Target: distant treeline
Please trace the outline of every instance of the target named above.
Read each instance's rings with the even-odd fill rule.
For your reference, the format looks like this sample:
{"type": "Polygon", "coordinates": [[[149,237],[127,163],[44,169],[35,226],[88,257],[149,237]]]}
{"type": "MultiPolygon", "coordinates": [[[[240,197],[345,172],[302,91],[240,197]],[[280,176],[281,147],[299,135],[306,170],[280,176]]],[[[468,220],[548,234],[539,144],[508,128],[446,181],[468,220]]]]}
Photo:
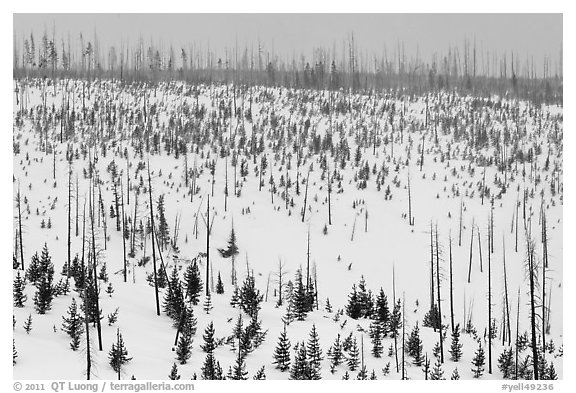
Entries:
{"type": "Polygon", "coordinates": [[[455,90],[462,94],[485,96],[499,95],[529,100],[536,103],[563,103],[562,50],[552,74],[550,57],[544,59],[541,72],[537,74],[533,58],[522,60],[512,50],[511,55],[477,51],[476,44],[465,40],[464,48],[450,47],[447,54],[434,54],[430,60],[406,57],[403,43],[399,43],[390,56],[386,51],[381,55],[362,53],[357,48],[352,34],[342,45],[342,50],[317,48],[311,58],[304,57],[287,59],[264,49],[260,42],[250,47],[226,49],[224,57],[194,44],[184,47],[145,44],[141,37],[133,46],[126,44],[102,48],[96,35],[91,42],[80,35],[78,40],[62,39],[58,42],[54,33],[50,36],[45,32],[38,43],[33,35],[18,38],[14,35],[14,53],[13,66],[14,78],[35,77],[59,78],[66,77],[87,79],[114,78],[128,83],[144,81],[151,82],[179,80],[195,83],[233,83],[239,85],[283,86],[293,88],[343,90],[359,93],[370,93],[385,90],[401,90],[409,94],[418,94],[438,90],[455,90]]]}

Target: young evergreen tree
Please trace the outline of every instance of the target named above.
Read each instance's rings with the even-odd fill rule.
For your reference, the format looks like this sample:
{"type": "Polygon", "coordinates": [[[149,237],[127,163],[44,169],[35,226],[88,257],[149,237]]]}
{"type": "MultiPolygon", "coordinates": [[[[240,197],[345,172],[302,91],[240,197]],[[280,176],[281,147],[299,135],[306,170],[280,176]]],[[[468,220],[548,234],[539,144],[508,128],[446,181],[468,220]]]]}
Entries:
{"type": "Polygon", "coordinates": [[[293,304],[293,315],[297,320],[302,321],[306,318],[308,310],[308,298],[304,284],[303,285],[302,272],[299,268],[296,273],[295,285],[291,303],[293,304]]]}
{"type": "Polygon", "coordinates": [[[262,366],[256,373],[253,378],[255,380],[264,380],[266,379],[265,370],[265,366],[262,366]]]}
{"type": "Polygon", "coordinates": [[[485,359],[485,353],[480,343],[479,346],[475,353],[475,354],[472,360],[472,364],[473,366],[472,371],[474,375],[474,378],[478,378],[482,376],[484,371],[485,359]]]}
{"type": "Polygon", "coordinates": [[[80,315],[78,307],[74,297],[67,311],[68,316],[66,317],[63,316],[62,330],[68,334],[71,339],[70,346],[73,351],[75,351],[79,348],[81,335],[83,334],[84,330],[84,318],[80,315]]]}
{"type": "Polygon", "coordinates": [[[51,279],[44,273],[39,280],[36,285],[37,290],[34,296],[34,302],[35,308],[38,314],[44,314],[51,309],[51,306],[53,298],[53,291],[51,279]]]}
{"type": "Polygon", "coordinates": [[[156,234],[160,245],[161,249],[165,249],[170,242],[169,228],[166,219],[165,214],[164,199],[164,195],[160,195],[157,202],[157,207],[156,211],[158,215],[158,229],[156,234]]]}
{"type": "Polygon", "coordinates": [[[240,298],[238,285],[237,287],[235,284],[234,289],[231,297],[230,304],[231,306],[235,308],[236,306],[240,304],[240,298]]]}
{"type": "Polygon", "coordinates": [[[457,368],[456,367],[453,371],[452,375],[451,373],[451,378],[449,379],[454,380],[459,380],[460,378],[460,376],[457,368]]]}
{"type": "Polygon", "coordinates": [[[547,380],[557,380],[558,378],[558,376],[555,370],[554,366],[555,365],[551,362],[547,370],[546,377],[547,380]]]}
{"type": "Polygon", "coordinates": [[[346,306],[346,312],[349,317],[353,319],[359,319],[362,315],[362,306],[358,292],[355,284],[352,285],[352,291],[349,295],[348,299],[348,303],[346,306]]]}
{"type": "Polygon", "coordinates": [[[347,360],[347,364],[350,371],[355,371],[357,368],[360,362],[360,355],[356,337],[354,337],[351,348],[348,352],[347,360]]]}
{"type": "Polygon", "coordinates": [[[184,296],[182,287],[176,267],[174,265],[169,281],[168,289],[163,299],[163,303],[164,313],[175,321],[179,321],[184,307],[184,296]]]}
{"type": "Polygon", "coordinates": [[[375,309],[373,315],[373,319],[377,320],[380,323],[383,330],[383,337],[386,337],[388,333],[388,327],[390,315],[387,298],[382,288],[381,288],[379,293],[376,299],[375,305],[375,309]]]}
{"type": "Polygon", "coordinates": [[[176,351],[177,359],[180,364],[185,364],[191,356],[192,352],[192,347],[193,339],[192,335],[188,329],[183,329],[179,337],[177,346],[176,351]]]}
{"type": "Polygon", "coordinates": [[[17,351],[15,345],[15,341],[13,338],[13,365],[17,364],[16,363],[16,360],[18,356],[17,351]]]}
{"type": "Polygon", "coordinates": [[[421,366],[424,359],[422,358],[423,352],[423,346],[421,338],[420,340],[418,321],[412,331],[407,341],[407,352],[409,356],[413,357],[413,363],[418,366],[421,366]]]}
{"type": "Polygon", "coordinates": [[[233,366],[230,370],[228,375],[228,379],[235,380],[247,380],[248,373],[246,370],[246,364],[244,358],[239,349],[238,355],[235,362],[233,366]]]}
{"type": "Polygon", "coordinates": [[[372,348],[372,353],[376,358],[380,358],[383,352],[383,347],[382,343],[383,331],[382,323],[375,320],[371,322],[370,327],[369,334],[373,345],[372,348]]]}
{"type": "Polygon", "coordinates": [[[272,363],[276,364],[276,368],[283,372],[284,372],[290,368],[290,350],[291,344],[287,336],[286,329],[286,325],[284,325],[284,329],[281,333],[276,347],[273,354],[274,362],[272,363]]]}
{"type": "Polygon", "coordinates": [[[440,320],[438,308],[436,304],[434,304],[431,308],[425,315],[423,322],[423,326],[426,327],[430,327],[436,330],[440,328],[440,320]]]}
{"type": "Polygon", "coordinates": [[[263,300],[263,296],[260,292],[255,285],[255,281],[254,276],[248,275],[243,283],[242,287],[240,291],[240,306],[242,310],[252,317],[257,314],[260,309],[260,304],[263,300]]]}
{"type": "Polygon", "coordinates": [[[178,380],[182,377],[178,374],[178,368],[175,362],[173,365],[171,369],[171,371],[168,377],[171,380],[178,380]]]}
{"type": "Polygon", "coordinates": [[[25,280],[29,281],[31,283],[35,284],[40,278],[42,274],[40,264],[40,259],[37,252],[32,256],[32,257],[25,274],[25,280]]]}
{"type": "Polygon", "coordinates": [[[498,358],[498,368],[502,373],[504,379],[510,379],[514,376],[515,370],[514,354],[511,348],[505,348],[498,358]]]}
{"type": "Polygon", "coordinates": [[[321,361],[323,360],[322,351],[320,347],[318,334],[314,323],[310,334],[307,347],[307,356],[309,363],[309,379],[316,380],[321,378],[321,361]]]}
{"type": "Polygon", "coordinates": [[[309,364],[307,360],[307,355],[306,346],[304,342],[297,344],[295,348],[295,357],[290,372],[290,379],[295,380],[309,380],[309,364]]]}
{"type": "Polygon", "coordinates": [[[114,371],[120,374],[122,366],[131,361],[132,357],[128,357],[128,352],[125,346],[122,336],[118,328],[117,333],[117,338],[115,343],[113,343],[108,355],[110,365],[114,371]]]}
{"type": "Polygon", "coordinates": [[[436,358],[436,361],[433,368],[432,367],[432,371],[430,374],[430,379],[433,380],[444,380],[444,372],[443,372],[441,363],[439,358],[436,358]]]}
{"type": "Polygon", "coordinates": [[[422,370],[425,376],[425,380],[427,380],[429,379],[430,369],[430,360],[427,355],[428,354],[425,354],[425,358],[422,370]]]}
{"type": "Polygon", "coordinates": [[[203,305],[203,310],[207,313],[205,314],[209,314],[213,308],[212,300],[211,299],[211,295],[209,291],[208,293],[205,297],[205,299],[203,305]]]}
{"type": "Polygon", "coordinates": [[[217,362],[214,356],[213,352],[209,352],[207,355],[203,365],[201,368],[201,378],[205,380],[223,380],[223,374],[219,362],[217,362]]]}
{"type": "Polygon", "coordinates": [[[203,288],[203,284],[201,278],[200,272],[197,265],[196,261],[193,261],[186,269],[184,276],[184,280],[186,284],[186,292],[188,299],[193,305],[197,305],[199,301],[199,295],[203,288]]]}
{"type": "Polygon", "coordinates": [[[28,335],[32,329],[32,322],[33,322],[31,314],[29,314],[29,316],[26,320],[24,325],[22,326],[28,335]]]}
{"type": "Polygon", "coordinates": [[[451,346],[449,350],[449,351],[451,355],[450,359],[453,361],[458,362],[462,356],[462,349],[463,345],[460,342],[460,331],[459,324],[457,324],[452,332],[451,339],[451,346]]]}
{"type": "Polygon", "coordinates": [[[342,345],[340,341],[340,334],[338,334],[334,344],[330,347],[329,351],[328,356],[330,360],[330,368],[331,374],[335,372],[336,367],[342,364],[343,358],[342,345]]]}
{"type": "Polygon", "coordinates": [[[19,270],[15,279],[13,283],[13,306],[15,307],[22,308],[28,297],[24,294],[25,286],[25,280],[21,275],[19,270]]]}
{"type": "Polygon", "coordinates": [[[215,332],[213,324],[213,322],[209,322],[211,323],[206,327],[203,337],[204,342],[201,346],[201,348],[204,352],[209,353],[213,352],[215,350],[216,346],[216,345],[214,337],[215,332]]]}
{"type": "Polygon", "coordinates": [[[218,272],[218,276],[216,288],[216,293],[219,294],[223,294],[224,292],[224,286],[222,281],[221,278],[220,272],[218,272]]]}

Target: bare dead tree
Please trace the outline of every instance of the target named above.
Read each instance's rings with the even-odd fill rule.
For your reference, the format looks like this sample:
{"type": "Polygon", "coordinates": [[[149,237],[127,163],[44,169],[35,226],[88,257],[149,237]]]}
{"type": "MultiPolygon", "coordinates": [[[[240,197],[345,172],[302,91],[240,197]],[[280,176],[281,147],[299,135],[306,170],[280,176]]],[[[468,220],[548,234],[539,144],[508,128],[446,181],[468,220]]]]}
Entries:
{"type": "MultiPolygon", "coordinates": [[[[122,225],[122,229],[123,251],[123,274],[124,282],[127,282],[127,269],[126,246],[126,218],[124,208],[124,203],[123,192],[122,181],[120,181],[121,197],[121,203],[122,225]]],[[[128,193],[129,195],[129,190],[128,193]]]]}
{"type": "Polygon", "coordinates": [[[451,331],[454,332],[455,325],[454,318],[454,312],[453,289],[453,270],[452,247],[452,243],[451,232],[449,232],[449,265],[450,287],[450,302],[451,324],[451,331]]]}
{"type": "Polygon", "coordinates": [[[439,329],[440,355],[440,359],[441,363],[444,363],[443,340],[443,335],[441,307],[441,303],[440,290],[441,286],[440,282],[439,265],[440,261],[439,254],[438,231],[437,225],[436,224],[435,233],[435,243],[436,265],[436,277],[437,299],[438,307],[439,329]]]}
{"type": "Polygon", "coordinates": [[[469,256],[469,262],[468,279],[468,283],[472,282],[471,281],[472,258],[473,252],[473,243],[474,223],[474,217],[473,219],[471,229],[470,247],[469,256]]]}
{"type": "Polygon", "coordinates": [[[306,211],[307,207],[307,198],[309,182],[310,171],[309,169],[306,181],[306,185],[304,201],[304,205],[302,213],[302,222],[304,222],[305,218],[306,211]]]}
{"type": "Polygon", "coordinates": [[[99,297],[97,269],[97,258],[95,237],[94,216],[94,182],[92,177],[90,177],[90,189],[89,208],[90,212],[91,234],[92,258],[92,266],[94,278],[95,306],[97,315],[96,318],[96,324],[98,337],[99,351],[103,351],[102,340],[101,325],[99,315],[98,315],[100,310],[99,303],[99,297]]]}
{"type": "Polygon", "coordinates": [[[21,200],[20,187],[20,183],[18,183],[18,187],[16,199],[18,212],[18,236],[19,240],[20,256],[20,260],[21,270],[25,270],[24,260],[23,253],[22,227],[21,208],[21,200]]]}
{"type": "Polygon", "coordinates": [[[147,167],[148,177],[148,187],[150,210],[151,231],[152,240],[153,262],[155,295],[156,311],[157,315],[160,316],[160,307],[158,289],[157,274],[156,251],[155,247],[155,243],[153,239],[155,227],[154,222],[153,204],[152,193],[151,181],[150,170],[150,164],[148,159],[147,167]]]}

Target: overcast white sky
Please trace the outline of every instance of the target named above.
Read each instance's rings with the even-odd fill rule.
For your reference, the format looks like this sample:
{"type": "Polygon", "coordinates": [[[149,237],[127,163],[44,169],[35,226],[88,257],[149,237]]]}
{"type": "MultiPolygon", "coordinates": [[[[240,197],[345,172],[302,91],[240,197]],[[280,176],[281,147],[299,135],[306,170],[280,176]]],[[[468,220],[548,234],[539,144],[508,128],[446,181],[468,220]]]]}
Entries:
{"type": "Polygon", "coordinates": [[[462,46],[465,38],[476,39],[478,49],[482,48],[498,53],[515,51],[523,62],[527,56],[534,56],[535,64],[540,65],[545,56],[552,58],[553,63],[558,60],[563,38],[562,34],[563,14],[14,14],[14,31],[18,38],[33,31],[36,35],[41,35],[45,28],[50,32],[55,24],[57,35],[77,37],[81,31],[88,40],[93,36],[95,29],[102,44],[119,43],[121,39],[134,42],[140,34],[147,41],[173,43],[176,47],[193,42],[201,43],[204,48],[210,42],[210,47],[220,51],[225,47],[232,48],[237,37],[240,46],[246,43],[256,45],[258,36],[267,50],[273,47],[276,54],[289,56],[302,53],[309,56],[313,48],[320,46],[331,48],[335,42],[337,51],[341,49],[343,40],[352,32],[360,49],[381,55],[385,45],[390,54],[398,41],[404,42],[407,56],[415,55],[417,47],[421,57],[428,58],[434,52],[446,52],[449,45],[462,46]]]}

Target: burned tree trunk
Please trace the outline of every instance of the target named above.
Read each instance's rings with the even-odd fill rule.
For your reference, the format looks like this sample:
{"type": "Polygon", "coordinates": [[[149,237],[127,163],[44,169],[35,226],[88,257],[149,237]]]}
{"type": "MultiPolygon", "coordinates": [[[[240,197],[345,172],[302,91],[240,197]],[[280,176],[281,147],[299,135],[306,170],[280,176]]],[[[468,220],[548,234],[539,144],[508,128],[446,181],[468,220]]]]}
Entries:
{"type": "Polygon", "coordinates": [[[99,351],[103,351],[102,341],[101,324],[99,316],[100,309],[99,304],[98,278],[97,273],[97,258],[95,242],[94,214],[94,201],[93,188],[94,186],[92,178],[91,178],[89,206],[90,212],[91,223],[91,227],[92,259],[92,266],[94,278],[95,304],[96,312],[96,324],[98,337],[99,351]]]}
{"type": "Polygon", "coordinates": [[[438,230],[436,225],[435,235],[436,269],[436,277],[437,299],[438,307],[439,329],[440,356],[440,362],[444,364],[443,340],[442,331],[443,330],[442,325],[441,303],[440,290],[441,284],[440,286],[439,264],[440,260],[439,255],[438,230]]]}
{"type": "Polygon", "coordinates": [[[156,252],[155,247],[155,243],[153,239],[154,233],[154,218],[153,207],[152,192],[149,162],[149,160],[147,165],[148,177],[148,186],[150,209],[150,214],[152,237],[152,245],[153,259],[154,281],[155,294],[156,312],[159,317],[160,315],[160,309],[158,289],[157,276],[156,252]]]}
{"type": "Polygon", "coordinates": [[[68,194],[67,229],[67,278],[71,277],[70,276],[71,258],[71,179],[72,171],[69,166],[68,187],[68,194]]]}
{"type": "MultiPolygon", "coordinates": [[[[492,298],[491,287],[491,254],[489,250],[488,255],[488,373],[492,375],[492,306],[491,302],[492,298]]],[[[491,231],[489,231],[488,235],[488,239],[489,245],[491,238],[491,231]]]]}
{"type": "Polygon", "coordinates": [[[124,209],[124,205],[123,190],[122,183],[120,184],[121,192],[121,200],[122,222],[122,228],[123,250],[123,274],[124,282],[127,282],[127,269],[126,246],[126,218],[124,209]]]}
{"type": "Polygon", "coordinates": [[[451,232],[449,235],[449,265],[450,287],[450,302],[451,324],[451,329],[453,333],[455,327],[454,316],[454,312],[453,289],[453,274],[452,245],[451,232]]]}
{"type": "Polygon", "coordinates": [[[310,171],[309,170],[306,181],[306,185],[304,201],[304,205],[302,215],[302,222],[304,222],[305,218],[306,211],[307,207],[307,198],[309,182],[310,171]]]}
{"type": "Polygon", "coordinates": [[[17,197],[18,219],[18,234],[19,242],[20,254],[21,270],[25,270],[24,260],[23,253],[22,229],[21,207],[21,202],[20,185],[18,185],[17,197]]]}
{"type": "Polygon", "coordinates": [[[469,250],[469,262],[468,279],[468,283],[472,282],[471,281],[472,258],[473,254],[473,242],[474,222],[474,217],[473,219],[471,229],[470,252],[469,250]]]}

